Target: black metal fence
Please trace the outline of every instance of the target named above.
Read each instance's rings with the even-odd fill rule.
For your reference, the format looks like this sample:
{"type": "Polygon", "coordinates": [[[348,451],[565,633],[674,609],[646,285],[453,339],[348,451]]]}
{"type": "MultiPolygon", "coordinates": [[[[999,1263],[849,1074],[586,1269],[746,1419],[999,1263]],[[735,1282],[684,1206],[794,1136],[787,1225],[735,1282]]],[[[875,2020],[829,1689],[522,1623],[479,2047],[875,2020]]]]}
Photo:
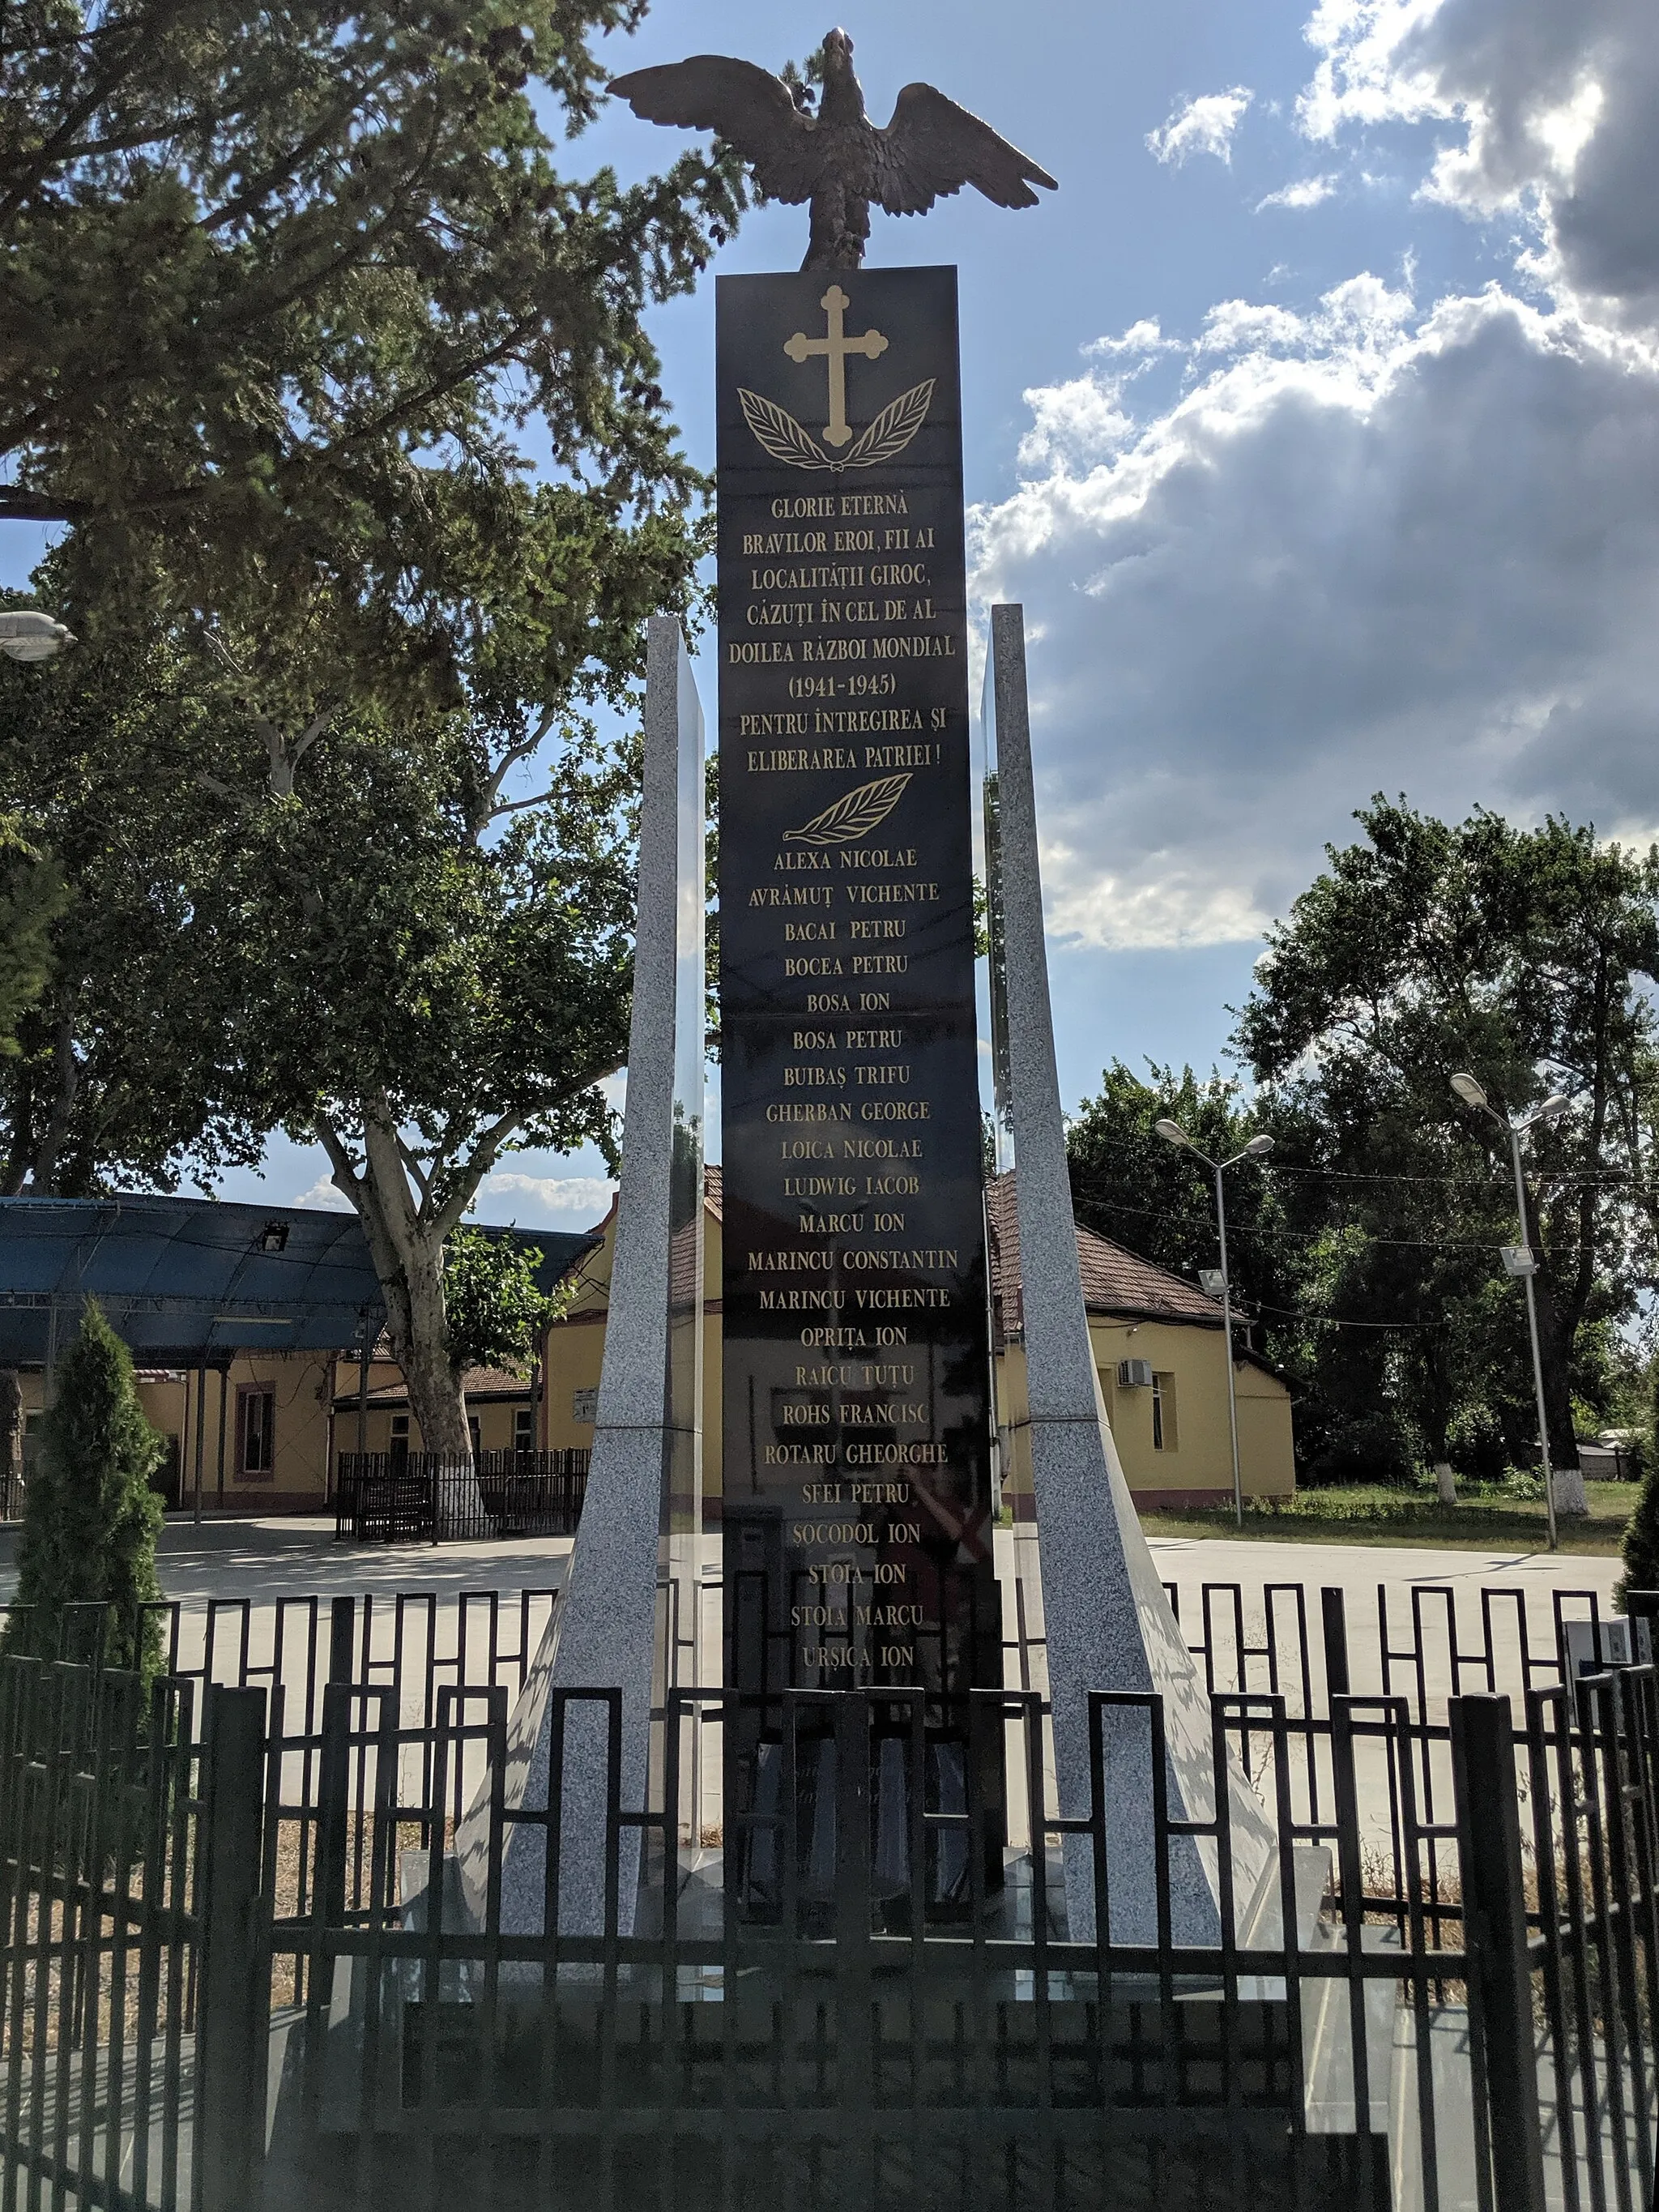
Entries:
{"type": "Polygon", "coordinates": [[[580,1516],[591,1453],[574,1449],[542,1453],[500,1450],[478,1453],[475,1461],[456,1461],[434,1453],[338,1454],[336,1469],[337,1537],[362,1541],[409,1542],[574,1534],[580,1516]]]}
{"type": "Polygon", "coordinates": [[[1112,1923],[1113,1866],[1097,1758],[1092,1806],[1065,1820],[1054,1805],[1041,1698],[984,1692],[978,1725],[1002,1732],[1006,1799],[940,1791],[921,1701],[897,1693],[791,1693],[776,1742],[781,1788],[725,1832],[719,1779],[735,1711],[726,1693],[676,1692],[663,1717],[648,1806],[618,1803],[616,1695],[570,1692],[565,1715],[598,1705],[611,1729],[609,1793],[562,1807],[556,1730],[550,1819],[487,1793],[471,1915],[457,1875],[456,1830],[487,1777],[504,1773],[507,1714],[540,1611],[515,1598],[482,1610],[471,1638],[422,1637],[419,1608],[380,1615],[410,1645],[399,1674],[360,1600],[293,1618],[281,1666],[247,1626],[150,1692],[89,1662],[0,1661],[0,2206],[429,2207],[465,2191],[494,2205],[966,2208],[1056,2212],[1073,2204],[1422,2206],[1428,2212],[1642,2212],[1653,2191],[1659,1954],[1659,1694],[1650,1667],[1573,1680],[1537,1652],[1540,1679],[1513,1700],[1481,1688],[1417,1710],[1408,1686],[1377,1694],[1216,1693],[1213,1741],[1248,1757],[1279,1844],[1270,1879],[1204,1950],[1173,1942],[1168,1865],[1196,1829],[1226,1895],[1233,1853],[1227,1821],[1176,1822],[1156,1808],[1157,1924],[1129,1942],[1112,1923]],[[611,1876],[597,1917],[561,1909],[568,1819],[599,1824],[611,1876]],[[1067,1935],[1064,1854],[1069,1846],[1106,1905],[1088,1942],[1067,1935]]]}

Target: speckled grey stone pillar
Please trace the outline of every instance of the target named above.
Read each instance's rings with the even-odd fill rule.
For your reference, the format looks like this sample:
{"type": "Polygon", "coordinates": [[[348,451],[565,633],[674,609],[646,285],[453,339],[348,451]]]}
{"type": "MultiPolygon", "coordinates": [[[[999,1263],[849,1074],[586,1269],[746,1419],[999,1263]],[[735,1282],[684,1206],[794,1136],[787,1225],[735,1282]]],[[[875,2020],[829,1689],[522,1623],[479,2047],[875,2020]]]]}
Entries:
{"type": "MultiPolygon", "coordinates": [[[[1089,1692],[1160,1692],[1164,1699],[1169,1809],[1172,1820],[1214,1818],[1210,1708],[1141,1531],[1101,1399],[1079,1270],[1048,979],[1030,736],[1022,608],[1006,605],[992,608],[992,691],[1000,811],[1008,1036],[1031,1451],[1060,1812],[1067,1818],[1087,1814],[1090,1801],[1089,1692]]],[[[1115,1942],[1156,1941],[1157,1903],[1150,1736],[1141,1711],[1107,1712],[1103,1726],[1109,1927],[1115,1942]]],[[[1176,1942],[1214,1944],[1221,1929],[1214,1848],[1179,1838],[1170,1856],[1172,1928],[1176,1942]]],[[[1248,1904],[1275,1847],[1265,1811],[1236,1761],[1229,1759],[1234,1885],[1239,1907],[1248,1904]]],[[[1070,1935],[1088,1941],[1096,1929],[1092,1871],[1086,1838],[1074,1838],[1066,1851],[1066,1887],[1070,1935]]]]}
{"type": "MultiPolygon", "coordinates": [[[[670,1304],[675,1192],[691,1191],[695,1224],[701,1224],[703,1028],[703,726],[678,619],[659,616],[649,622],[635,974],[617,1230],[594,1439],[583,1510],[563,1593],[509,1721],[504,1796],[508,1809],[546,1808],[558,1689],[619,1690],[621,1805],[641,1808],[648,1772],[658,1582],[668,1528],[669,1491],[700,1485],[699,1399],[671,1387],[670,1304]]],[[[607,1884],[606,1811],[610,1723],[602,1703],[569,1703],[564,1735],[558,1917],[563,1933],[602,1933],[607,1884]]],[[[543,1929],[547,1874],[543,1827],[508,1825],[502,1861],[501,1928],[509,1934],[543,1929]]],[[[483,1922],[489,1816],[487,1786],[457,1832],[457,1851],[465,1908],[475,1924],[483,1922]]],[[[618,1932],[632,1932],[640,1831],[626,1828],[618,1851],[618,1932]]]]}

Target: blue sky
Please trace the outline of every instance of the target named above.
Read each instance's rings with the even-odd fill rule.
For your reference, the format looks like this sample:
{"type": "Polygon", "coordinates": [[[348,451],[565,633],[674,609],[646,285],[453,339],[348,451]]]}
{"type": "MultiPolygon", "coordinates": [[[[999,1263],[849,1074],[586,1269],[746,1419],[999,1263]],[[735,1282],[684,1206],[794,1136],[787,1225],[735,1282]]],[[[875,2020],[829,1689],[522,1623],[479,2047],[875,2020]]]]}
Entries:
{"type": "MultiPolygon", "coordinates": [[[[891,0],[845,18],[872,113],[884,121],[902,84],[922,76],[984,116],[1060,179],[1037,210],[1008,214],[968,193],[921,221],[875,217],[872,264],[956,261],[962,270],[968,482],[981,597],[1026,604],[1062,1086],[1074,1104],[1109,1059],[1219,1061],[1261,937],[1379,787],[1445,813],[1484,802],[1525,820],[1553,809],[1644,842],[1658,824],[1652,706],[1659,684],[1659,52],[1649,0],[1167,0],[1160,5],[891,0]]],[[[830,18],[791,0],[659,0],[634,39],[611,42],[617,70],[714,50],[778,65],[817,44],[830,18]]],[[[692,456],[712,462],[713,284],[654,317],[669,391],[692,456]]],[[[604,1201],[599,1161],[524,1155],[485,1190],[484,1218],[579,1226],[604,1201]]],[[[570,150],[571,163],[644,174],[684,143],[614,106],[570,150]]],[[[722,271],[794,267],[805,246],[803,210],[756,214],[716,264],[722,271]]],[[[264,1186],[239,1177],[226,1195],[313,1193],[321,1158],[276,1146],[264,1186]]],[[[38,541],[20,530],[0,545],[8,579],[25,572],[38,541]]]]}

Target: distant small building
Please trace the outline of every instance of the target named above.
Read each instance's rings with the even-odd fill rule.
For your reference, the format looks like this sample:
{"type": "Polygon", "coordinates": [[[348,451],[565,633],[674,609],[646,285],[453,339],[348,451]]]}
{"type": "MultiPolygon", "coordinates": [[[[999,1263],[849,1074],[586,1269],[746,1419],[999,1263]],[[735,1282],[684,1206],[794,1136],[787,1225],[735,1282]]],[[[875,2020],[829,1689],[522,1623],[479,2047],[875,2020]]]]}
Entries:
{"type": "MultiPolygon", "coordinates": [[[[37,1454],[50,1367],[74,1334],[83,1298],[93,1295],[133,1352],[140,1405],[167,1447],[155,1481],[173,1504],[261,1513],[322,1511],[329,1502],[337,1451],[356,1448],[362,1345],[374,1345],[368,1367],[369,1449],[387,1449],[410,1430],[403,1378],[383,1344],[383,1300],[360,1222],[349,1212],[149,1195],[88,1199],[0,1198],[0,1363],[18,1372],[22,1405],[24,1485],[37,1454]]],[[[541,1418],[535,1380],[489,1373],[468,1376],[469,1408],[481,1449],[514,1449],[541,1418]]],[[[538,1280],[549,1291],[594,1245],[591,1236],[490,1230],[542,1252],[538,1280]]],[[[21,1504],[0,1481],[0,1514],[21,1504]]]]}
{"type": "MultiPolygon", "coordinates": [[[[1129,1486],[1138,1504],[1150,1510],[1176,1510],[1232,1502],[1232,1478],[1224,1324],[1220,1304],[1181,1278],[1080,1225],[1075,1231],[1085,1308],[1104,1404],[1129,1486]]],[[[1005,1494],[1018,1513],[1030,1486],[1020,1262],[1014,1176],[1006,1174],[990,1185],[987,1206],[997,1331],[998,1421],[1003,1444],[1005,1494]]],[[[1291,1393],[1270,1364],[1244,1347],[1243,1332],[1235,1322],[1234,1386],[1237,1411],[1241,1487],[1246,1498],[1289,1497],[1296,1488],[1291,1393]]]]}
{"type": "MultiPolygon", "coordinates": [[[[145,1199],[100,1213],[98,1202],[41,1201],[30,1225],[47,1229],[45,1208],[55,1206],[66,1250],[78,1236],[74,1209],[82,1206],[106,1279],[91,1281],[77,1261],[76,1285],[103,1295],[112,1323],[136,1343],[140,1401],[168,1446],[161,1480],[173,1502],[187,1506],[199,1485],[204,1506],[248,1512],[323,1511],[340,1454],[360,1449],[394,1455],[422,1449],[402,1374],[380,1337],[364,1370],[345,1322],[327,1319],[319,1268],[332,1270],[339,1314],[368,1313],[360,1231],[339,1217],[145,1199]],[[349,1341],[279,1351],[214,1343],[234,1317],[244,1334],[295,1326],[303,1311],[308,1327],[349,1341]]],[[[1231,1498],[1224,1346],[1219,1304],[1180,1278],[1081,1228],[1077,1243],[1091,1334],[1107,1411],[1135,1500],[1148,1510],[1216,1504],[1231,1498]]],[[[593,1439],[616,1224],[615,1204],[604,1222],[586,1236],[516,1232],[543,1249],[542,1287],[568,1282],[570,1302],[525,1375],[474,1369],[463,1380],[475,1449],[483,1451],[589,1449],[593,1439]]],[[[1003,1496],[1019,1517],[1030,1511],[1024,1335],[1014,1180],[1004,1176],[987,1193],[1003,1496]]],[[[1242,1487],[1249,1497],[1288,1496],[1295,1490],[1291,1396],[1281,1376],[1235,1339],[1242,1487]]],[[[703,1296],[705,1479],[709,1520],[717,1520],[721,1485],[721,1174],[707,1170],[703,1296]]],[[[44,1396],[45,1294],[16,1287],[9,1313],[24,1393],[26,1469],[33,1455],[44,1396]]],[[[57,1328],[70,1328],[79,1298],[60,1301],[57,1328]]]]}
{"type": "MultiPolygon", "coordinates": [[[[1230,1503],[1232,1486],[1223,1320],[1219,1304],[1181,1278],[1080,1227],[1077,1243],[1091,1334],[1109,1416],[1135,1501],[1150,1510],[1230,1503]]],[[[601,1243],[581,1263],[576,1296],[546,1339],[544,1447],[586,1449],[592,1442],[616,1224],[615,1206],[596,1231],[601,1243]]],[[[996,1383],[1005,1498],[1018,1514],[1030,1491],[1018,1228],[1012,1175],[991,1184],[987,1206],[997,1337],[996,1383]]],[[[1249,1497],[1289,1497],[1296,1488],[1291,1395],[1283,1379],[1267,1362],[1246,1349],[1236,1328],[1234,1362],[1243,1490],[1249,1497]]],[[[718,1166],[706,1170],[704,1405],[705,1484],[712,1520],[720,1491],[722,1179],[718,1166]]]]}

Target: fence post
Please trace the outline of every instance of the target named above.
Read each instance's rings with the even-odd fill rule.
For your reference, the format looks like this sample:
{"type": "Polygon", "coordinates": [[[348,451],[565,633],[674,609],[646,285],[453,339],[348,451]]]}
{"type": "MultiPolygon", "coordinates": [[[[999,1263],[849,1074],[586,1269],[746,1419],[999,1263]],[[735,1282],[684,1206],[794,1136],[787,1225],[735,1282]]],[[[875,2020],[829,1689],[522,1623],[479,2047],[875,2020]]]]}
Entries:
{"type": "Polygon", "coordinates": [[[1510,1705],[1508,1697],[1474,1693],[1449,1699],[1459,1854],[1470,1993],[1478,2012],[1484,2054],[1495,2201],[1506,2212],[1545,2212],[1546,2203],[1539,2100],[1539,2082],[1510,1705]]]}
{"type": "Polygon", "coordinates": [[[263,1945],[260,1904],[266,1711],[265,1691],[210,1685],[205,1699],[204,1795],[196,1884],[200,1966],[196,2037],[198,2090],[195,2212],[243,2212],[256,2199],[264,2154],[268,2046],[269,1956],[263,1945]]]}
{"type": "Polygon", "coordinates": [[[1340,1586],[1325,1586],[1320,1591],[1328,1701],[1351,1693],[1350,1664],[1346,1620],[1346,1594],[1340,1586]]]}
{"type": "Polygon", "coordinates": [[[354,1680],[353,1650],[356,1599],[349,1595],[332,1598],[330,1607],[330,1632],[327,1683],[349,1685],[354,1680]]]}

